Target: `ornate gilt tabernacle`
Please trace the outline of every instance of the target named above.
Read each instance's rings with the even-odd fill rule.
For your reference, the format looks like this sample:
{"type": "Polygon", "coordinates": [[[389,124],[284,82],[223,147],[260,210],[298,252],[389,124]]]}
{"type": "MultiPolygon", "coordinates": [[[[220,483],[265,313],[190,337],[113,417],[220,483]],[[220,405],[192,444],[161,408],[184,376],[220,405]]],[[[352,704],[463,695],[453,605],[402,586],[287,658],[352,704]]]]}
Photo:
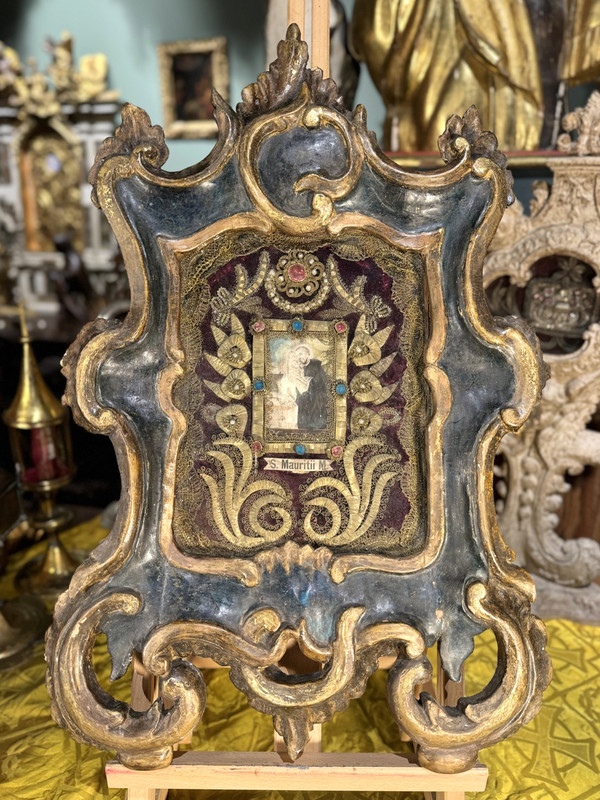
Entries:
{"type": "Polygon", "coordinates": [[[577,109],[562,120],[566,130],[577,132],[575,140],[565,132],[558,141],[566,156],[549,158],[547,164],[553,173],[552,189],[544,182],[536,182],[529,216],[518,203],[505,213],[484,263],[484,282],[493,314],[519,314],[537,331],[550,373],[541,402],[519,435],[506,435],[499,448],[498,479],[498,505],[500,529],[506,542],[516,551],[518,563],[535,573],[538,592],[537,611],[545,617],[566,616],[597,625],[600,619],[600,588],[595,582],[600,574],[600,544],[588,537],[565,540],[560,534],[562,500],[571,487],[566,476],[580,475],[587,466],[600,466],[600,433],[589,426],[600,400],[600,216],[598,206],[600,179],[600,94],[594,91],[585,109],[577,109]]]}
{"type": "Polygon", "coordinates": [[[215,94],[220,139],[209,160],[177,174],[160,169],[168,155],[162,132],[141,109],[125,105],[122,125],[101,150],[91,174],[95,201],[104,209],[123,250],[131,285],[132,309],[124,324],[99,320],[87,326],[66,355],[67,399],[78,422],[113,437],[124,486],[117,520],[108,538],[79,570],[58,605],[46,647],[55,719],[79,740],[117,751],[124,764],[144,768],[167,765],[175,743],[194,727],[204,711],[204,683],[190,658],[201,654],[231,667],[231,679],[260,711],[271,714],[293,758],[302,751],[314,723],[324,721],[361,694],[381,655],[398,654],[389,678],[389,701],[398,723],[418,745],[420,763],[440,772],[458,772],[474,763],[478,750],[504,738],[536,714],[550,675],[543,625],[529,612],[534,590],[529,576],[514,565],[496,527],[492,488],[493,459],[502,434],[520,429],[540,395],[541,363],[534,339],[523,325],[492,319],[483,300],[482,261],[510,193],[504,158],[473,110],[451,120],[439,142],[447,167],[430,174],[407,173],[382,156],[366,126],[364,109],[345,111],[333,82],[306,68],[308,48],[292,25],[271,69],[245,90],[236,114],[215,94]],[[414,689],[432,674],[425,648],[439,642],[444,668],[455,681],[478,633],[492,627],[499,642],[499,669],[485,690],[448,710],[414,689]],[[111,698],[97,683],[89,655],[98,632],[106,632],[115,677],[123,674],[137,650],[149,672],[160,677],[160,694],[168,701],[140,714],[111,698]],[[291,642],[317,664],[313,673],[292,677],[277,665],[291,642]]]}
{"type": "Polygon", "coordinates": [[[76,250],[84,256],[93,288],[101,295],[106,294],[116,279],[113,262],[115,243],[109,227],[81,190],[82,178],[93,163],[98,148],[106,135],[113,130],[118,92],[107,88],[107,58],[101,54],[83,55],[75,65],[72,36],[64,32],[58,41],[46,40],[46,47],[51,57],[50,64],[43,71],[32,58],[24,65],[16,51],[0,42],[0,209],[0,229],[5,227],[4,217],[14,218],[15,233],[6,265],[0,265],[15,279],[20,297],[31,311],[50,317],[57,316],[61,303],[52,284],[51,271],[63,269],[64,256],[55,247],[55,237],[68,237],[76,250]]]}

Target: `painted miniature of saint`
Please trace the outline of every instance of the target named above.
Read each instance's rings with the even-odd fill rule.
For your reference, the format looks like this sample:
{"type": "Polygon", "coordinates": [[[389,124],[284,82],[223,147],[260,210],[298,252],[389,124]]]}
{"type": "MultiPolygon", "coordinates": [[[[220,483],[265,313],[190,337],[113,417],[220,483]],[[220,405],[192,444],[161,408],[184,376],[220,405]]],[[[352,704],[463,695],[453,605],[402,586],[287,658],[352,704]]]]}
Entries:
{"type": "Polygon", "coordinates": [[[313,354],[310,348],[305,344],[301,344],[294,347],[287,348],[283,361],[281,375],[278,384],[276,394],[271,404],[270,425],[274,428],[289,430],[297,430],[299,426],[298,421],[298,397],[309,389],[310,379],[305,374],[304,370],[311,360],[313,354]]]}
{"type": "Polygon", "coordinates": [[[322,430],[327,427],[327,376],[321,361],[317,359],[311,359],[304,369],[304,375],[309,381],[309,387],[297,398],[298,414],[298,429],[322,430]]]}

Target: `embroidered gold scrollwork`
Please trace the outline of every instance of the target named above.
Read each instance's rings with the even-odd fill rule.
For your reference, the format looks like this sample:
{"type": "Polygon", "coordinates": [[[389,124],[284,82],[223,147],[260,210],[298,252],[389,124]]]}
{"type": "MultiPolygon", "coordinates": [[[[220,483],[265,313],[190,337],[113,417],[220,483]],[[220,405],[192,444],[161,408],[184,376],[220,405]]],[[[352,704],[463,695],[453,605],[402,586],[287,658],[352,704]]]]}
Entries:
{"type": "Polygon", "coordinates": [[[280,231],[294,235],[309,234],[324,228],[335,215],[333,201],[345,197],[357,183],[362,167],[364,148],[355,128],[343,115],[323,106],[310,106],[310,96],[305,84],[296,100],[284,112],[280,110],[258,117],[246,126],[241,135],[239,154],[241,175],[246,189],[252,202],[280,231]],[[258,158],[260,150],[268,137],[286,132],[300,124],[309,129],[327,125],[342,134],[349,167],[346,173],[338,178],[327,178],[317,174],[302,175],[293,186],[296,192],[313,191],[312,214],[306,217],[288,215],[276,207],[267,197],[258,172],[258,158]]]}
{"type": "Polygon", "coordinates": [[[355,456],[360,449],[368,447],[381,448],[383,443],[374,436],[359,436],[347,445],[343,457],[343,464],[347,482],[328,476],[318,478],[309,484],[304,493],[305,504],[311,507],[304,518],[304,530],[310,540],[331,545],[347,544],[356,540],[369,530],[378,514],[385,488],[400,472],[398,455],[394,453],[382,452],[370,456],[359,480],[355,467],[355,456]],[[324,532],[314,528],[315,516],[320,512],[324,512],[329,516],[330,524],[329,529],[324,532]],[[337,501],[331,495],[331,489],[340,494],[345,502],[347,509],[343,511],[337,501]],[[309,496],[320,489],[329,493],[314,497],[309,496]],[[347,522],[342,530],[343,518],[347,522]]]}
{"type": "MultiPolygon", "coordinates": [[[[203,472],[201,476],[207,485],[211,496],[213,518],[217,528],[226,540],[242,548],[256,547],[266,542],[274,542],[286,536],[292,528],[292,517],[288,509],[291,503],[287,492],[282,486],[270,480],[262,479],[249,480],[253,466],[253,456],[250,446],[244,439],[237,437],[227,437],[214,440],[213,444],[215,448],[206,454],[220,465],[224,478],[218,481],[210,474],[203,472]],[[272,529],[262,524],[261,520],[268,511],[270,517],[274,514],[280,519],[280,525],[272,529]],[[248,508],[249,525],[243,525],[244,529],[252,531],[254,535],[250,536],[243,534],[240,517],[245,504],[248,508]],[[233,448],[237,456],[235,460],[222,450],[226,448],[233,448]]],[[[231,408],[223,413],[231,413],[231,408]]]]}
{"type": "Polygon", "coordinates": [[[258,291],[262,285],[265,278],[270,261],[268,252],[265,250],[260,254],[258,267],[253,279],[249,281],[247,272],[244,266],[240,264],[235,265],[236,283],[231,291],[221,286],[216,291],[215,295],[210,302],[215,321],[219,325],[224,325],[229,323],[232,317],[232,309],[239,306],[258,291]]]}
{"type": "MultiPolygon", "coordinates": [[[[342,299],[357,311],[364,315],[364,320],[360,321],[356,332],[372,333],[376,331],[379,320],[388,317],[391,312],[390,307],[384,303],[378,295],[373,295],[368,301],[365,297],[363,291],[366,280],[364,276],[355,279],[349,290],[340,276],[335,259],[330,257],[327,263],[333,288],[342,299]]],[[[386,336],[380,344],[385,343],[386,336]]]]}

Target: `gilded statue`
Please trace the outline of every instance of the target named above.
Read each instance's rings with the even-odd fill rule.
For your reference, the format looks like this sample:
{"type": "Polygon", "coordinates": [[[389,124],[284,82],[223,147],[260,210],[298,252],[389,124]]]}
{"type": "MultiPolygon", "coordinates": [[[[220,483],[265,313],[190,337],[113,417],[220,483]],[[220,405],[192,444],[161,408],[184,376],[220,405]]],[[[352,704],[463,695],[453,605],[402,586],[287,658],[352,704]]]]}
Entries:
{"type": "Polygon", "coordinates": [[[19,120],[25,120],[30,116],[45,119],[60,115],[62,104],[80,104],[94,102],[112,102],[118,97],[118,91],[107,89],[107,60],[104,54],[89,54],[81,57],[78,70],[74,67],[73,52],[73,40],[71,34],[63,32],[59,41],[46,40],[46,49],[52,56],[51,64],[45,71],[39,70],[35,58],[28,59],[26,71],[23,67],[15,50],[0,42],[0,96],[4,95],[9,105],[19,107],[19,120]]]}
{"type": "Polygon", "coordinates": [[[351,45],[356,57],[367,64],[371,76],[386,105],[384,147],[391,149],[435,151],[438,132],[443,130],[448,117],[473,104],[477,106],[485,127],[494,130],[502,148],[512,150],[536,150],[555,146],[566,87],[592,79],[600,72],[600,0],[356,0],[351,33],[351,45]]]}

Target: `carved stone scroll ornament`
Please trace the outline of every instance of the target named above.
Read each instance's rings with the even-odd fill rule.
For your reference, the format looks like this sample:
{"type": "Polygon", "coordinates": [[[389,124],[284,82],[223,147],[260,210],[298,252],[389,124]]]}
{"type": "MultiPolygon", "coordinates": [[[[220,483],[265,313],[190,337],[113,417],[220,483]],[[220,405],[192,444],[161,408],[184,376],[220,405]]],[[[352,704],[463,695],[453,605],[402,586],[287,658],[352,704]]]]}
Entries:
{"type": "Polygon", "coordinates": [[[78,739],[114,750],[127,765],[155,768],[169,763],[173,745],[200,720],[204,702],[203,678],[190,662],[191,655],[209,656],[231,667],[231,678],[258,710],[271,715],[293,758],[302,751],[314,723],[326,720],[360,694],[382,653],[398,655],[390,680],[390,705],[399,724],[417,743],[421,762],[437,771],[458,772],[474,762],[478,749],[500,740],[537,713],[550,674],[543,625],[529,613],[534,584],[511,560],[496,528],[492,489],[493,458],[502,434],[520,429],[538,399],[541,384],[539,354],[523,328],[489,317],[483,298],[480,266],[507,199],[507,181],[497,152],[474,157],[470,145],[483,133],[473,110],[444,138],[448,167],[435,174],[406,173],[378,151],[361,106],[352,115],[343,108],[334,84],[306,67],[308,53],[296,26],[291,26],[274,65],[244,92],[237,114],[214,96],[220,139],[209,161],[177,174],[162,170],[167,152],[161,132],[140,109],[125,105],[122,125],[101,149],[91,176],[96,200],[108,217],[122,248],[131,286],[131,312],[122,324],[92,323],[65,355],[66,397],[79,423],[112,437],[122,473],[123,493],[113,531],[77,573],[58,605],[46,648],[54,717],[78,739]],[[445,670],[456,680],[478,632],[493,628],[500,650],[498,672],[486,690],[448,710],[413,692],[430,671],[425,648],[439,642],[445,670]],[[89,658],[94,637],[106,633],[115,677],[123,674],[136,650],[149,672],[160,677],[162,701],[141,715],[114,701],[97,683],[89,658]],[[311,674],[290,677],[279,663],[291,643],[317,664],[311,674]]]}
{"type": "MultiPolygon", "coordinates": [[[[535,184],[531,215],[527,217],[519,204],[507,210],[485,260],[484,281],[493,313],[520,315],[538,332],[550,372],[540,403],[518,436],[510,433],[499,445],[504,464],[499,466],[499,523],[504,539],[515,551],[519,562],[539,576],[540,599],[535,608],[546,616],[567,615],[583,621],[597,623],[600,615],[600,589],[593,584],[600,573],[600,544],[590,538],[562,539],[557,530],[564,493],[571,487],[565,476],[580,474],[586,466],[600,466],[600,433],[587,427],[600,401],[600,220],[597,201],[600,176],[600,157],[591,155],[548,159],[554,178],[551,193],[546,184],[535,184]]],[[[597,126],[598,94],[583,108],[565,117],[569,130],[578,122],[582,153],[598,151],[590,137],[597,126]]],[[[560,139],[565,150],[570,139],[566,134],[560,139]]]]}

